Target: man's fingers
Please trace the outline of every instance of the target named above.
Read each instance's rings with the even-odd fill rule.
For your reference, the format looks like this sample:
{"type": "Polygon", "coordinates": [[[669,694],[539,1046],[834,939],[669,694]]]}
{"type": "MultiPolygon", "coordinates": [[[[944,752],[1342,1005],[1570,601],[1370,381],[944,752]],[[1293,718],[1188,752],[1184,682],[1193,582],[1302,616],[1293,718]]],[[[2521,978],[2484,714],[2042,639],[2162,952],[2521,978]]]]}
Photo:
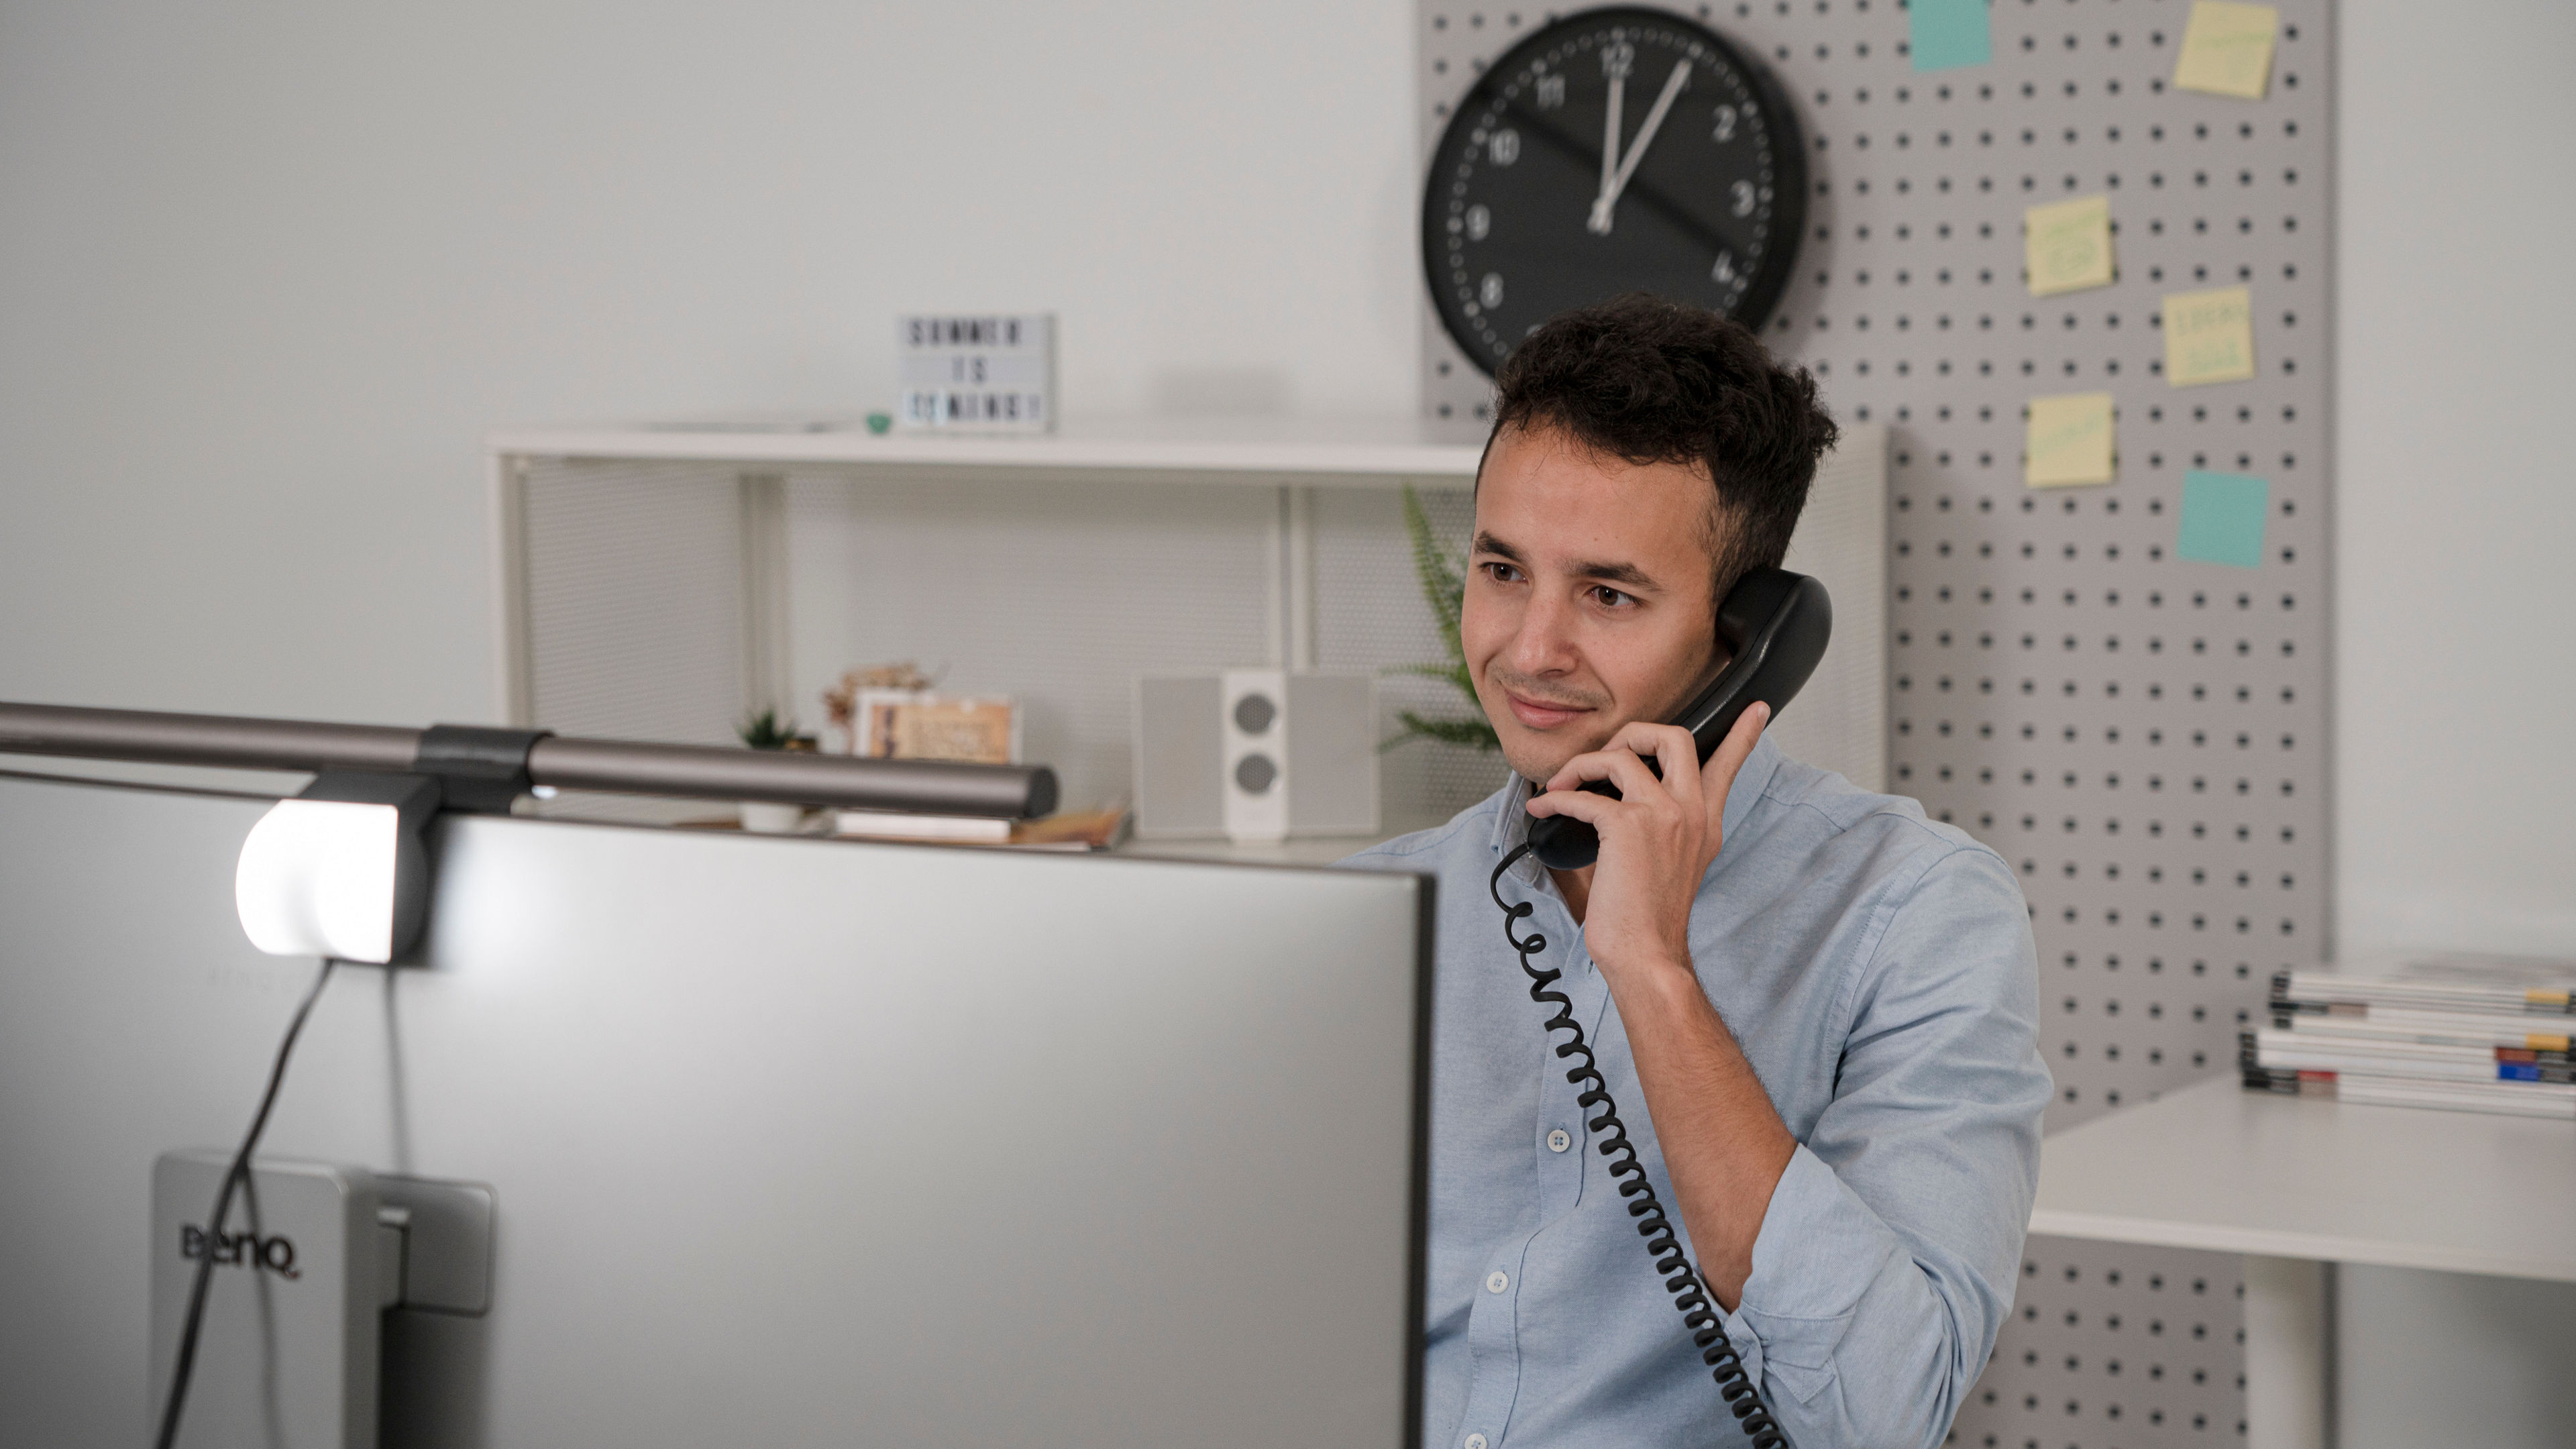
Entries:
{"type": "Polygon", "coordinates": [[[1730,776],[1739,768],[1755,747],[1772,714],[1771,706],[1757,700],[1745,710],[1713,756],[1712,760],[1724,760],[1730,776]]]}
{"type": "Polygon", "coordinates": [[[1697,804],[1701,793],[1701,777],[1696,742],[1689,732],[1677,725],[1631,722],[1614,735],[1610,748],[1624,748],[1640,756],[1651,757],[1657,763],[1664,791],[1687,809],[1697,804]]]}
{"type": "Polygon", "coordinates": [[[1622,727],[1605,748],[1577,756],[1558,771],[1529,805],[1530,814],[1541,816],[1560,814],[1598,825],[1618,802],[1576,788],[1586,783],[1605,780],[1618,787],[1624,801],[1637,801],[1656,787],[1686,810],[1696,805],[1713,821],[1721,817],[1728,791],[1770,719],[1770,706],[1757,702],[1746,709],[1717,750],[1704,762],[1698,761],[1696,739],[1675,725],[1633,722],[1622,727]],[[1661,775],[1646,766],[1650,756],[1661,775]]]}
{"type": "Polygon", "coordinates": [[[1528,809],[1534,815],[1565,814],[1597,825],[1609,812],[1625,807],[1625,802],[1647,799],[1658,783],[1639,757],[1624,749],[1597,752],[1577,758],[1551,780],[1549,790],[1531,800],[1528,809]],[[1580,784],[1603,779],[1619,788],[1620,800],[1577,789],[1580,784]]]}
{"type": "Polygon", "coordinates": [[[1712,821],[1721,816],[1734,779],[1756,745],[1771,716],[1770,705],[1757,701],[1745,710],[1722,743],[1700,770],[1704,796],[1712,821]]]}
{"type": "Polygon", "coordinates": [[[1622,747],[1613,747],[1578,755],[1559,770],[1546,784],[1547,791],[1565,791],[1591,781],[1606,780],[1619,787],[1623,796],[1636,794],[1640,788],[1653,784],[1653,777],[1635,751],[1622,747]]]}
{"type": "Polygon", "coordinates": [[[1525,808],[1533,817],[1564,816],[1583,821],[1598,828],[1624,805],[1624,801],[1578,790],[1550,791],[1533,797],[1525,808]]]}

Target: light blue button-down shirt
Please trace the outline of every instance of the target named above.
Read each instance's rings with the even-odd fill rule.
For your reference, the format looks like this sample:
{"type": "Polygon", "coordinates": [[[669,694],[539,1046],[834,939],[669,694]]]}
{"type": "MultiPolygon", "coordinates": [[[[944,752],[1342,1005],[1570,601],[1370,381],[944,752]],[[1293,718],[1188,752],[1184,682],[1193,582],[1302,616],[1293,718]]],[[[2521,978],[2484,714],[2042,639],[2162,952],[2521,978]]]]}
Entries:
{"type": "MultiPolygon", "coordinates": [[[[2053,1087],[2037,1046],[2036,966],[2027,909],[2011,870],[1991,851],[1902,798],[1871,794],[1786,756],[1766,738],[1738,774],[1724,812],[1724,842],[1692,910],[1695,971],[1800,1146],[1772,1195],[1730,1336],[1782,1429],[1799,1449],[1885,1449],[1938,1445],[1986,1361],[2012,1300],[2036,1180],[2041,1116],[2053,1087]]],[[[1596,1151],[1487,887],[1495,863],[1525,834],[1527,788],[1518,781],[1443,826],[1373,847],[1345,864],[1433,874],[1439,879],[1424,1434],[1425,1449],[1638,1449],[1743,1443],[1596,1151]]],[[[1503,883],[1506,899],[1537,899],[1544,965],[1557,966],[1630,1137],[1676,1225],[1680,1215],[1617,1012],[1552,879],[1525,857],[1503,883]]]]}

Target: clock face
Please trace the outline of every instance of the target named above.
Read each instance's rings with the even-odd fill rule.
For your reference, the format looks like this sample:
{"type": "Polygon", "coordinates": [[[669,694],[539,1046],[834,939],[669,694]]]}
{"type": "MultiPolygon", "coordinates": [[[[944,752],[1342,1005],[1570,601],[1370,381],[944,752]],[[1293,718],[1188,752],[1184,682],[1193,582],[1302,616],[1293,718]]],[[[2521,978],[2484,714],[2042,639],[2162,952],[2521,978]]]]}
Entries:
{"type": "Polygon", "coordinates": [[[1805,169],[1795,117],[1770,74],[1709,29],[1666,11],[1621,7],[1580,12],[1543,27],[1502,56],[1461,99],[1432,159],[1423,205],[1423,251],[1431,296],[1447,332],[1490,375],[1521,338],[1555,313],[1639,290],[1717,310],[1758,331],[1785,289],[1805,213],[1805,169]]]}

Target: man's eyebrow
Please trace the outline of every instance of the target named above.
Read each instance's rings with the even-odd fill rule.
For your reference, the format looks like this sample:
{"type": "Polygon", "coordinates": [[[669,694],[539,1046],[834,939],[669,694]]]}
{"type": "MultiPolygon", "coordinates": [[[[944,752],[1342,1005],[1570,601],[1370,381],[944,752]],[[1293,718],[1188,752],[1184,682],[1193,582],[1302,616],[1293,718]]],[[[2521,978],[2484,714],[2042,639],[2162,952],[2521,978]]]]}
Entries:
{"type": "Polygon", "coordinates": [[[1634,565],[1625,563],[1593,562],[1577,562],[1570,566],[1570,572],[1579,577],[1607,583],[1621,584],[1639,591],[1659,592],[1661,587],[1653,578],[1634,565]]]}
{"type": "MultiPolygon", "coordinates": [[[[1577,577],[1621,586],[1641,592],[1661,592],[1662,585],[1633,563],[1577,561],[1568,570],[1577,577]]],[[[1527,563],[1517,548],[1487,532],[1478,532],[1472,541],[1471,551],[1476,554],[1494,555],[1518,565],[1527,563]]]]}

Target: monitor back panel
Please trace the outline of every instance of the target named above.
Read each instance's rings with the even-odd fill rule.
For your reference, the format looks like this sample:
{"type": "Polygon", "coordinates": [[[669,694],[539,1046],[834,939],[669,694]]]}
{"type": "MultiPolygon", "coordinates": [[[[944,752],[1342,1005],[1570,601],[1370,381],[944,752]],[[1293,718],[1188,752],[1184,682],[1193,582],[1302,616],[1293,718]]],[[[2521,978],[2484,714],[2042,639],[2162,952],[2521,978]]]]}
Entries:
{"type": "MultiPolygon", "coordinates": [[[[479,1319],[398,1310],[386,1325],[386,1444],[1391,1445],[1408,1440],[1418,1224],[1417,1086],[1428,884],[1409,877],[748,837],[484,818],[444,826],[437,897],[422,966],[340,969],[306,1030],[263,1151],[491,1185],[498,1194],[491,1311],[479,1319]]],[[[149,1170],[164,1149],[232,1144],[247,1121],[278,1036],[316,963],[259,956],[242,939],[230,898],[234,858],[263,801],[0,781],[0,1176],[0,1442],[125,1445],[143,1438],[149,1170]]]]}

